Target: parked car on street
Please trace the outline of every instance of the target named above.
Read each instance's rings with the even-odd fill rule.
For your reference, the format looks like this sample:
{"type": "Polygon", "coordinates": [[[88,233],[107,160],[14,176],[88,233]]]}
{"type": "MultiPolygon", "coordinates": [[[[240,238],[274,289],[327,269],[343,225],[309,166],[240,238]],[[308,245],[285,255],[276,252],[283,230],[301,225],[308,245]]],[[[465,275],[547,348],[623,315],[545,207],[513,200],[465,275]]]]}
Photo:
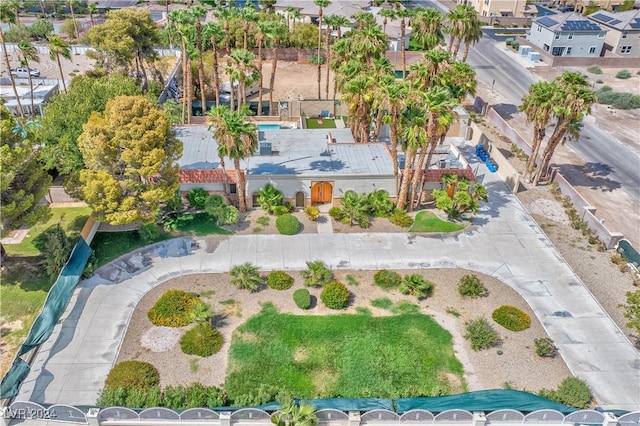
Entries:
{"type": "Polygon", "coordinates": [[[40,71],[36,69],[30,69],[26,67],[20,67],[13,69],[10,71],[13,76],[20,78],[29,78],[29,74],[31,74],[31,77],[39,77],[40,75],[40,71]]]}

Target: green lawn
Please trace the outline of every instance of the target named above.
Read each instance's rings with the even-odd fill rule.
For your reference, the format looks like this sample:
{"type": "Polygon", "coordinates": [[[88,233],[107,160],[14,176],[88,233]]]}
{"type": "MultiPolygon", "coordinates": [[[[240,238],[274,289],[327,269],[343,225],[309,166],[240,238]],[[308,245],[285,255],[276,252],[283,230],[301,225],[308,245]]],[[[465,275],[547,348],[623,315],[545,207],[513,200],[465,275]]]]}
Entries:
{"type": "Polygon", "coordinates": [[[374,317],[364,314],[355,315],[305,316],[278,313],[272,305],[266,305],[261,313],[249,319],[235,334],[231,343],[229,365],[225,386],[231,398],[254,391],[262,384],[283,388],[291,392],[298,398],[333,397],[374,397],[389,398],[457,393],[466,391],[462,366],[454,354],[451,335],[428,316],[419,314],[407,314],[388,317],[374,317]]]}
{"type": "Polygon", "coordinates": [[[329,129],[336,128],[335,121],[333,118],[322,118],[315,117],[311,118],[306,118],[306,125],[308,129],[329,129]],[[319,124],[319,120],[321,123],[323,124],[319,124]]]}
{"type": "Polygon", "coordinates": [[[426,211],[421,211],[415,217],[413,225],[410,227],[409,232],[454,232],[465,228],[462,225],[442,220],[437,217],[434,213],[426,211]]]}
{"type": "Polygon", "coordinates": [[[77,237],[91,213],[91,209],[87,207],[76,207],[72,208],[51,208],[52,216],[47,222],[37,224],[31,227],[27,236],[20,244],[3,244],[9,256],[38,256],[40,253],[38,246],[41,242],[39,237],[48,229],[60,223],[70,237],[77,237]]]}
{"type": "Polygon", "coordinates": [[[175,231],[171,232],[161,232],[156,238],[144,240],[139,237],[137,231],[115,232],[103,232],[97,233],[92,242],[91,246],[94,250],[95,254],[97,268],[127,253],[150,244],[176,237],[192,235],[197,236],[216,234],[230,234],[232,233],[217,226],[214,219],[207,213],[199,213],[194,215],[185,215],[175,222],[176,226],[175,231]]]}

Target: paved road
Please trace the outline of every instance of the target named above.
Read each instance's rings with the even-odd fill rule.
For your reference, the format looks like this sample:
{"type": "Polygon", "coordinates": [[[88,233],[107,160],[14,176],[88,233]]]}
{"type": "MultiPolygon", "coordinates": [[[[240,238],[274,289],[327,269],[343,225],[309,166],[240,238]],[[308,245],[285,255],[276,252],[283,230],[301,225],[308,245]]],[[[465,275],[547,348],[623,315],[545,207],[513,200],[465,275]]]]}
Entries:
{"type": "Polygon", "coordinates": [[[282,269],[295,270],[305,269],[305,261],[321,259],[333,269],[383,269],[464,268],[496,277],[519,292],[527,301],[553,340],[571,371],[588,382],[600,407],[640,410],[640,355],[562,258],[519,201],[495,174],[490,174],[482,163],[472,161],[472,168],[478,166],[488,190],[490,201],[474,219],[474,226],[463,234],[420,236],[404,234],[305,234],[294,236],[266,235],[220,236],[178,239],[141,249],[103,267],[89,280],[83,281],[49,341],[44,344],[35,359],[32,372],[22,386],[17,400],[78,405],[93,405],[101,389],[105,378],[115,361],[133,310],[144,294],[159,284],[179,275],[206,272],[226,272],[234,265],[250,261],[264,270],[282,269]]]}

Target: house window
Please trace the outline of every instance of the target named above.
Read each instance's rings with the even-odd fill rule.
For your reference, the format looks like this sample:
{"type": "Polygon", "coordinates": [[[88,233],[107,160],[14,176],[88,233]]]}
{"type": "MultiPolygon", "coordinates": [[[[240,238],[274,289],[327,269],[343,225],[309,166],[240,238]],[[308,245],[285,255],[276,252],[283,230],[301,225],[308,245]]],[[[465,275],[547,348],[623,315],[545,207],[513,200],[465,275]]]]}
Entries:
{"type": "Polygon", "coordinates": [[[568,38],[570,40],[572,40],[574,36],[574,33],[569,33],[568,38]]]}
{"type": "Polygon", "coordinates": [[[589,49],[589,54],[595,54],[596,52],[596,48],[595,46],[591,46],[589,49]]]}
{"type": "Polygon", "coordinates": [[[541,27],[542,29],[541,25],[538,24],[537,27],[537,31],[540,32],[541,32],[541,27]]]}
{"type": "Polygon", "coordinates": [[[230,183],[229,190],[230,194],[236,194],[237,192],[237,184],[233,183],[231,185],[230,183]]]}
{"type": "Polygon", "coordinates": [[[567,47],[566,51],[566,55],[571,55],[572,49],[572,47],[567,47]]]}
{"type": "Polygon", "coordinates": [[[544,51],[547,51],[548,52],[550,48],[550,46],[549,45],[545,43],[543,46],[544,51]]]}
{"type": "Polygon", "coordinates": [[[485,5],[489,5],[489,0],[485,0],[484,3],[485,5]]]}
{"type": "Polygon", "coordinates": [[[622,33],[621,39],[622,37],[622,39],[626,39],[628,35],[628,33],[629,32],[625,31],[623,32],[622,33]]]}
{"type": "Polygon", "coordinates": [[[555,33],[555,40],[559,40],[560,38],[560,33],[555,33]]]}
{"type": "Polygon", "coordinates": [[[627,46],[622,46],[620,52],[622,54],[627,54],[631,52],[632,46],[630,45],[625,45],[627,46]]]}
{"type": "Polygon", "coordinates": [[[604,31],[603,32],[599,32],[598,37],[598,38],[603,39],[601,38],[605,38],[606,34],[604,31]]]}

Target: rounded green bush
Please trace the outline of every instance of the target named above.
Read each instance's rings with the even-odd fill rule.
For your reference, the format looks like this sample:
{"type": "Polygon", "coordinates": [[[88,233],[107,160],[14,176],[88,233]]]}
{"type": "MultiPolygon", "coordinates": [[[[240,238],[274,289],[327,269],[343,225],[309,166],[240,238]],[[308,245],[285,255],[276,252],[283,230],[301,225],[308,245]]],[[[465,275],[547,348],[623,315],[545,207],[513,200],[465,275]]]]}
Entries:
{"type": "Polygon", "coordinates": [[[224,343],[224,338],[220,332],[206,323],[200,323],[185,333],[179,342],[182,350],[185,354],[196,355],[203,357],[208,357],[218,352],[224,343]]]}
{"type": "Polygon", "coordinates": [[[395,210],[389,217],[389,221],[393,224],[406,228],[409,228],[413,223],[413,218],[406,213],[405,211],[401,210],[395,210]]]}
{"type": "Polygon", "coordinates": [[[200,210],[204,209],[207,200],[210,194],[205,189],[201,188],[194,188],[188,192],[186,197],[191,207],[196,210],[200,210]]]}
{"type": "Polygon", "coordinates": [[[297,218],[290,214],[283,214],[276,219],[276,227],[281,234],[286,235],[293,235],[299,232],[300,228],[300,224],[297,218]]]}
{"type": "Polygon", "coordinates": [[[290,275],[283,271],[273,271],[268,275],[267,280],[267,284],[270,288],[278,290],[284,290],[288,289],[292,287],[294,282],[294,278],[290,276],[290,275]]]}
{"type": "Polygon", "coordinates": [[[335,220],[340,221],[342,220],[344,216],[344,212],[340,208],[336,207],[331,207],[328,212],[329,216],[335,220]]]}
{"type": "Polygon", "coordinates": [[[117,363],[109,373],[105,381],[105,388],[121,388],[126,390],[141,389],[147,389],[159,385],[160,379],[158,370],[151,364],[146,362],[133,360],[117,363]]]}
{"type": "Polygon", "coordinates": [[[470,341],[472,350],[477,351],[487,349],[499,343],[499,335],[490,323],[484,318],[478,318],[465,323],[465,327],[466,333],[463,337],[470,341]]]}
{"type": "Polygon", "coordinates": [[[459,284],[458,289],[460,295],[472,298],[476,298],[480,297],[485,296],[487,291],[480,279],[475,275],[464,275],[460,280],[459,284]]]}
{"type": "Polygon", "coordinates": [[[338,281],[332,281],[326,285],[321,293],[320,297],[325,306],[331,309],[343,309],[347,307],[349,303],[350,293],[344,284],[338,281]]]}
{"type": "Polygon", "coordinates": [[[309,309],[311,305],[311,298],[310,294],[308,290],[304,288],[295,290],[293,295],[293,299],[297,306],[302,309],[309,309]]]}
{"type": "Polygon", "coordinates": [[[198,295],[180,290],[171,289],[167,291],[159,298],[151,309],[146,313],[149,319],[155,326],[181,327],[190,324],[190,318],[193,307],[200,302],[198,295]]]}
{"type": "Polygon", "coordinates": [[[512,331],[521,331],[530,327],[531,320],[529,315],[522,311],[516,307],[508,305],[503,305],[496,309],[492,314],[493,320],[505,328],[512,331]]]}
{"type": "Polygon", "coordinates": [[[395,288],[399,286],[402,280],[402,278],[400,274],[394,271],[387,270],[383,269],[376,272],[374,276],[374,284],[385,289],[395,288]]]}
{"type": "Polygon", "coordinates": [[[617,73],[615,77],[619,79],[628,79],[632,77],[632,75],[628,70],[624,69],[617,73]]]}

